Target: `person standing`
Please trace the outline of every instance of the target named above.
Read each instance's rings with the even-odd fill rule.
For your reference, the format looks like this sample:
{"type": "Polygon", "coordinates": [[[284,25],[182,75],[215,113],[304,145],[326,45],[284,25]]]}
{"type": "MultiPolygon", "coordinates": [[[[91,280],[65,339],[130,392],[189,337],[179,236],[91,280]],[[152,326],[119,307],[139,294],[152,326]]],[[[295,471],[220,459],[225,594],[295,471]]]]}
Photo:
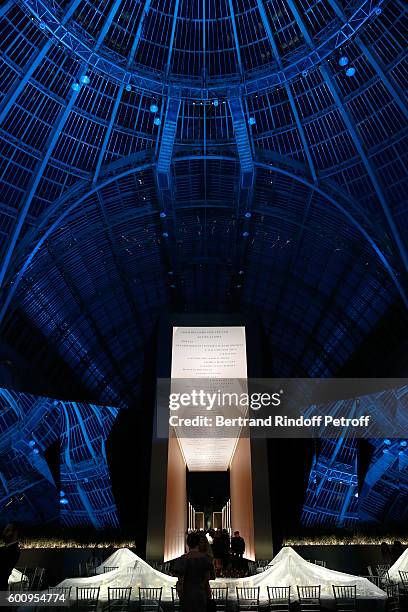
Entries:
{"type": "Polygon", "coordinates": [[[18,561],[20,555],[19,538],[19,527],[17,523],[8,523],[4,529],[3,534],[3,539],[5,543],[5,546],[0,547],[0,591],[8,591],[8,581],[13,569],[18,561]]]}
{"type": "Polygon", "coordinates": [[[233,536],[231,539],[231,551],[234,557],[236,557],[242,559],[243,555],[245,551],[245,540],[240,536],[240,532],[239,531],[235,531],[233,536]]]}
{"type": "Polygon", "coordinates": [[[178,577],[177,590],[180,600],[180,608],[182,612],[207,612],[208,601],[211,599],[211,593],[208,581],[214,577],[214,567],[211,558],[204,552],[200,552],[200,543],[201,537],[199,533],[193,532],[187,535],[188,552],[174,561],[172,568],[173,573],[178,577]]]}
{"type": "Polygon", "coordinates": [[[226,569],[228,565],[230,549],[230,537],[228,531],[224,528],[221,533],[222,551],[222,561],[223,569],[226,569]]]}

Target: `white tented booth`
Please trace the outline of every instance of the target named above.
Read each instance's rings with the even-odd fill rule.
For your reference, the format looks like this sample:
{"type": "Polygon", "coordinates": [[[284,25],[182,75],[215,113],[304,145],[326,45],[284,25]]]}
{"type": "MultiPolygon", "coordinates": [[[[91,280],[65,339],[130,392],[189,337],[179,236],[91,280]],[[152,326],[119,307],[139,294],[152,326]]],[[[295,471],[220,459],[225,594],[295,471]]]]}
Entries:
{"type": "Polygon", "coordinates": [[[408,549],[406,549],[389,570],[389,577],[391,581],[396,582],[401,582],[401,577],[399,572],[408,571],[408,549]]]}
{"type": "Polygon", "coordinates": [[[21,572],[15,568],[14,568],[8,580],[8,584],[11,585],[18,583],[24,582],[28,582],[28,578],[21,572]]]}
{"type": "MultiPolygon", "coordinates": [[[[365,578],[347,574],[321,567],[306,561],[290,547],[285,547],[279,553],[264,572],[244,578],[218,578],[211,582],[211,586],[221,587],[225,586],[229,588],[229,599],[235,599],[236,587],[260,587],[260,602],[267,602],[267,586],[291,586],[291,598],[294,602],[298,599],[297,586],[310,586],[321,585],[321,599],[328,602],[334,599],[332,585],[340,585],[345,586],[356,585],[357,598],[368,600],[374,600],[385,603],[387,594],[365,578]]],[[[100,587],[100,600],[107,601],[108,587],[132,587],[132,599],[138,598],[138,587],[163,587],[162,601],[171,601],[171,587],[175,586],[177,579],[156,570],[138,556],[127,549],[121,549],[108,558],[98,569],[98,575],[89,577],[66,579],[58,586],[85,587],[100,587]],[[104,566],[119,568],[102,574],[104,566]]],[[[71,592],[71,597],[75,598],[75,587],[71,592]]]]}

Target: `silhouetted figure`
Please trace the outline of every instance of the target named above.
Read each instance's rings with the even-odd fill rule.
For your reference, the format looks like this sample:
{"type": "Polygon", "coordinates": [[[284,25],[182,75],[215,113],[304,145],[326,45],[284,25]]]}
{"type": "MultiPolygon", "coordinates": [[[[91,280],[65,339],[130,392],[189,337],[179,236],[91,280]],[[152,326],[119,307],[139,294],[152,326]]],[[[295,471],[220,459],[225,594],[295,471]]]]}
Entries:
{"type": "Polygon", "coordinates": [[[207,608],[207,602],[211,597],[211,593],[209,585],[209,580],[214,578],[214,567],[211,558],[205,553],[199,551],[200,541],[202,537],[199,533],[191,532],[187,537],[187,544],[190,551],[174,561],[172,565],[172,571],[178,578],[177,589],[180,600],[180,608],[182,612],[206,612],[207,608]]]}
{"type": "Polygon", "coordinates": [[[245,551],[245,541],[240,535],[239,531],[235,531],[233,536],[231,539],[231,551],[234,557],[242,558],[245,551]]]}
{"type": "Polygon", "coordinates": [[[401,556],[405,549],[401,542],[399,541],[394,541],[392,548],[392,563],[393,563],[401,556]]]}
{"type": "Polygon", "coordinates": [[[214,561],[216,573],[217,576],[220,576],[221,574],[223,563],[222,558],[223,560],[223,544],[220,530],[215,531],[212,547],[214,557],[214,561]]]}
{"type": "Polygon", "coordinates": [[[393,562],[392,553],[390,546],[386,542],[382,542],[380,546],[381,551],[382,563],[385,564],[392,565],[393,562]]]}
{"type": "Polygon", "coordinates": [[[230,537],[228,531],[224,528],[221,533],[221,539],[222,561],[224,570],[227,567],[229,559],[230,547],[230,537]]]}
{"type": "Polygon", "coordinates": [[[19,538],[19,527],[17,523],[9,523],[5,528],[3,532],[3,539],[5,543],[5,546],[0,547],[0,591],[8,591],[8,581],[13,569],[17,563],[20,555],[20,549],[18,540],[19,538]]]}

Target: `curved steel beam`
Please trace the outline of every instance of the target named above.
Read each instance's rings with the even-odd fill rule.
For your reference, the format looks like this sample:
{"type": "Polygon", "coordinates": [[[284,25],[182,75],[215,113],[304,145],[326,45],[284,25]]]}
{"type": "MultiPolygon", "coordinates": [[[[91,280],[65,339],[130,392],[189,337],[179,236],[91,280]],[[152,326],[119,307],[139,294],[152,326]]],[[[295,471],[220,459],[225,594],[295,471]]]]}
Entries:
{"type": "Polygon", "coordinates": [[[58,139],[63,129],[77,97],[79,91],[72,91],[70,97],[65,106],[61,111],[54,126],[46,146],[46,150],[44,156],[35,169],[29,190],[19,210],[17,219],[12,232],[0,269],[0,288],[2,285],[18,239],[37,189],[42,178],[49,160],[56,145],[58,139]]]}
{"type": "Polygon", "coordinates": [[[229,8],[231,24],[233,32],[234,38],[234,43],[237,60],[240,75],[243,76],[244,71],[243,70],[241,55],[237,29],[236,22],[234,7],[233,8],[232,0],[228,0],[228,4],[229,8]]]}
{"type": "MultiPolygon", "coordinates": [[[[187,81],[183,79],[165,79],[155,73],[142,68],[132,71],[126,67],[125,57],[107,49],[104,55],[95,52],[94,48],[80,38],[75,31],[67,29],[49,8],[45,0],[17,0],[23,9],[33,15],[43,24],[50,35],[55,37],[71,52],[75,53],[81,60],[86,62],[96,71],[120,84],[127,83],[140,90],[161,95],[165,94],[170,87],[180,88],[180,97],[197,99],[225,95],[229,86],[240,84],[241,76],[230,80],[226,86],[215,81],[208,83],[203,87],[201,82],[187,81]]],[[[278,71],[270,67],[246,75],[244,87],[247,93],[267,91],[299,77],[306,71],[312,70],[355,35],[364,25],[376,15],[378,8],[387,0],[363,0],[347,22],[324,38],[323,42],[308,52],[304,57],[295,60],[289,65],[278,71]]]]}
{"type": "MultiPolygon", "coordinates": [[[[359,35],[358,35],[355,42],[364,56],[368,59],[369,62],[375,70],[389,92],[391,94],[403,113],[405,117],[408,117],[408,110],[402,94],[397,86],[391,82],[391,80],[385,72],[384,68],[381,66],[381,62],[374,50],[366,45],[359,35]]],[[[329,3],[333,10],[343,23],[347,22],[347,18],[342,7],[339,4],[338,0],[328,0],[329,3]]]]}
{"type": "MultiPolygon", "coordinates": [[[[316,169],[311,154],[310,150],[299,114],[291,88],[291,84],[285,81],[285,89],[302,143],[304,148],[310,171],[314,181],[317,181],[316,169]]],[[[266,32],[276,61],[280,69],[282,69],[282,62],[276,42],[274,38],[272,30],[268,20],[262,0],[257,0],[259,10],[264,28],[266,32]]]]}
{"type": "MultiPolygon", "coordinates": [[[[51,212],[56,213],[61,206],[72,196],[72,191],[56,202],[52,210],[47,212],[39,227],[35,231],[41,234],[22,264],[20,269],[9,288],[0,312],[0,325],[26,271],[34,257],[44,243],[66,218],[73,211],[84,201],[100,189],[122,178],[141,171],[154,168],[154,162],[148,162],[137,166],[133,166],[103,180],[85,191],[86,184],[75,187],[74,194],[80,192],[81,188],[84,192],[76,198],[47,226],[51,212]]],[[[270,171],[274,171],[288,177],[313,190],[331,203],[337,210],[341,212],[350,223],[364,238],[374,251],[391,278],[397,289],[404,303],[408,308],[408,298],[403,287],[393,269],[386,256],[369,233],[345,206],[317,185],[302,177],[292,172],[270,164],[260,162],[256,162],[257,167],[270,171]]],[[[205,159],[227,159],[236,162],[236,158],[221,156],[209,157],[205,159]]],[[[197,160],[197,156],[188,156],[175,160],[180,161],[197,160]]]]}
{"type": "MultiPolygon", "coordinates": [[[[342,116],[344,123],[350,134],[378,198],[382,209],[400,256],[406,272],[408,272],[408,254],[406,246],[402,239],[398,228],[393,217],[390,207],[386,198],[374,167],[366,152],[353,119],[346,107],[342,98],[338,87],[328,67],[322,64],[320,70],[328,88],[342,116]]],[[[295,18],[308,45],[312,48],[313,44],[312,39],[295,3],[295,0],[286,0],[295,18]]]]}
{"type": "MultiPolygon", "coordinates": [[[[13,105],[23,90],[25,86],[31,78],[49,51],[53,44],[52,39],[46,41],[33,60],[22,78],[18,83],[15,88],[11,90],[4,100],[0,108],[0,125],[1,125],[13,105]]],[[[81,0],[74,0],[67,9],[60,23],[61,27],[65,27],[78,6],[81,0]]]]}

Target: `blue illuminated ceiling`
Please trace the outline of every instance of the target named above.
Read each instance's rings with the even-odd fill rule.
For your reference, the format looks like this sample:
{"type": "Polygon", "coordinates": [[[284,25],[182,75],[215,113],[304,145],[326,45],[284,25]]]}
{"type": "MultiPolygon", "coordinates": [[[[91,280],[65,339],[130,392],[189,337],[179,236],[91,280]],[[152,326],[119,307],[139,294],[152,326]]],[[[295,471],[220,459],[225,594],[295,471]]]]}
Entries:
{"type": "Polygon", "coordinates": [[[260,317],[273,351],[275,375],[331,376],[340,369],[389,308],[398,300],[407,307],[407,199],[406,6],[399,0],[101,0],[7,0],[0,8],[0,173],[0,318],[4,335],[24,353],[24,341],[13,337],[15,313],[22,312],[99,400],[124,405],[137,394],[143,368],[143,355],[160,313],[168,309],[183,311],[240,311],[260,317]]]}
{"type": "Polygon", "coordinates": [[[0,516],[3,524],[11,520],[18,520],[26,524],[54,524],[58,522],[66,527],[91,526],[98,529],[118,527],[118,517],[111,487],[105,444],[118,413],[116,408],[76,402],[66,402],[0,388],[0,516]],[[57,483],[47,461],[46,452],[53,443],[58,444],[60,456],[57,483]]]}

